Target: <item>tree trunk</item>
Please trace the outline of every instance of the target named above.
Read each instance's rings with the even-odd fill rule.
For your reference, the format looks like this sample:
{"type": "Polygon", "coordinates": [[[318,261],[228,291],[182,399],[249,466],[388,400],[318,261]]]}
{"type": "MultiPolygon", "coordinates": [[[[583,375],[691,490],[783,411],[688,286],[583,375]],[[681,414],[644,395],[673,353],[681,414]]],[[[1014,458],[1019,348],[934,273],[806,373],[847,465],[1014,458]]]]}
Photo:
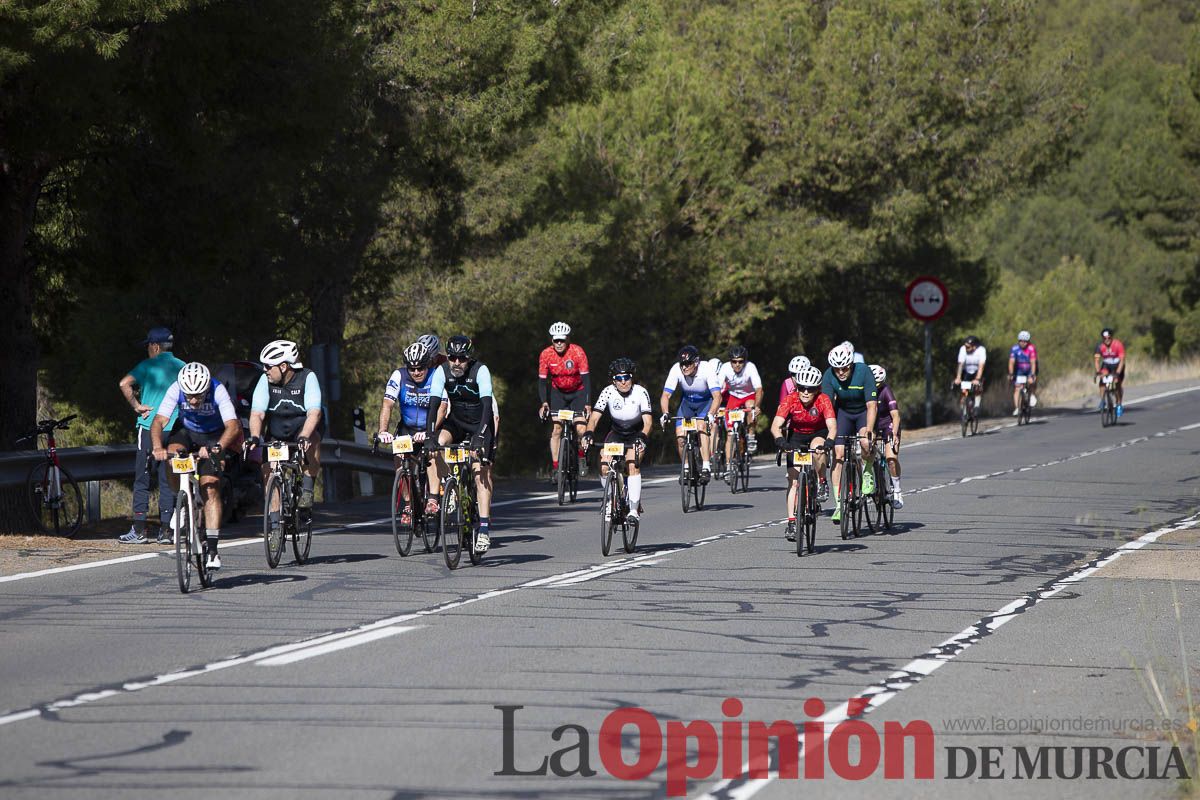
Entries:
{"type": "MultiPolygon", "coordinates": [[[[6,162],[0,162],[0,451],[17,450],[14,440],[32,430],[36,423],[38,353],[33,323],[33,262],[26,252],[26,244],[33,225],[34,211],[45,170],[35,165],[21,170],[6,162]]],[[[22,489],[0,489],[0,531],[24,530],[27,522],[22,489]]]]}

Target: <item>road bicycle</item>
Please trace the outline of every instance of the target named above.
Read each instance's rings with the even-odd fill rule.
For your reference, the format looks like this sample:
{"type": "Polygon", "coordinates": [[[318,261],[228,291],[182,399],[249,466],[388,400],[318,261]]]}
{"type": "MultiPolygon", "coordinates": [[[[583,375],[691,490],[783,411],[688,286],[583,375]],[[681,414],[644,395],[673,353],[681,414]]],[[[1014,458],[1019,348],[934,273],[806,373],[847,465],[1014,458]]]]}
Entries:
{"type": "Polygon", "coordinates": [[[612,540],[618,527],[621,529],[624,549],[626,553],[633,553],[636,544],[640,527],[640,520],[632,523],[627,520],[629,506],[624,469],[626,464],[625,455],[627,447],[623,442],[606,442],[601,444],[601,460],[607,464],[607,472],[603,479],[603,498],[600,510],[601,522],[601,551],[604,556],[609,555],[612,540]]]}
{"type": "Polygon", "coordinates": [[[462,550],[467,549],[472,564],[477,565],[481,562],[483,554],[476,552],[475,545],[478,532],[478,518],[475,476],[471,467],[477,459],[465,444],[439,447],[449,472],[441,481],[442,493],[439,522],[445,563],[450,570],[456,569],[460,562],[462,550]]]}
{"type": "MultiPolygon", "coordinates": [[[[728,421],[732,455],[731,461],[725,474],[732,494],[747,491],[752,459],[748,444],[747,432],[746,411],[742,409],[729,410],[726,415],[728,421]]],[[[724,457],[723,444],[720,451],[724,457]]]]}
{"type": "Polygon", "coordinates": [[[689,417],[672,417],[671,419],[681,421],[680,429],[684,434],[684,441],[679,480],[683,513],[687,513],[692,509],[701,510],[704,506],[707,482],[701,472],[702,462],[697,418],[689,417]]]}
{"type": "Polygon", "coordinates": [[[68,430],[70,422],[78,416],[73,414],[61,420],[49,419],[39,421],[36,430],[16,440],[15,444],[32,441],[36,449],[40,436],[46,436],[45,459],[32,467],[25,481],[27,506],[36,525],[44,533],[65,536],[72,539],[77,533],[81,524],[84,506],[81,492],[78,484],[71,474],[59,461],[54,430],[68,430]]]}
{"type": "Polygon", "coordinates": [[[858,435],[839,435],[836,440],[843,444],[844,454],[841,476],[839,498],[842,504],[842,512],[839,524],[841,537],[843,540],[860,535],[863,520],[866,510],[867,499],[862,495],[862,457],[859,451],[858,435]]]}
{"type": "Polygon", "coordinates": [[[583,415],[568,409],[561,409],[553,415],[554,421],[562,427],[558,456],[558,468],[555,475],[558,505],[565,505],[568,500],[573,504],[576,500],[580,466],[578,446],[579,445],[575,422],[582,419],[583,415]]]}
{"type": "Polygon", "coordinates": [[[1018,425],[1024,425],[1029,424],[1031,416],[1032,409],[1030,397],[1029,376],[1023,375],[1018,375],[1014,376],[1015,383],[1019,386],[1018,405],[1018,425]]]}
{"type": "Polygon", "coordinates": [[[728,466],[725,450],[725,446],[728,434],[726,426],[726,409],[722,408],[716,414],[712,426],[712,439],[713,447],[711,459],[711,466],[714,473],[718,476],[724,476],[728,483],[728,466]]]}
{"type": "Polygon", "coordinates": [[[1096,376],[1097,379],[1104,388],[1100,412],[1102,427],[1106,428],[1116,424],[1116,385],[1115,376],[1110,373],[1103,373],[1096,376]]]}
{"type": "MultiPolygon", "coordinates": [[[[180,486],[175,499],[174,512],[171,523],[178,583],[181,594],[190,592],[193,565],[196,571],[202,588],[211,586],[212,576],[206,565],[205,541],[201,538],[201,522],[204,518],[204,504],[196,461],[198,448],[186,453],[172,453],[169,458],[171,471],[179,476],[180,486]]],[[[220,467],[216,453],[220,451],[211,447],[209,459],[219,473],[220,467]]],[[[148,470],[154,463],[153,458],[147,460],[148,470]]]]}
{"type": "Polygon", "coordinates": [[[965,438],[969,433],[973,436],[977,434],[979,422],[975,399],[977,394],[972,381],[968,379],[960,382],[961,393],[960,397],[961,415],[961,435],[965,438]]]}
{"type": "MultiPolygon", "coordinates": [[[[398,460],[391,492],[391,523],[394,540],[399,555],[406,556],[410,553],[416,532],[420,531],[426,553],[432,553],[437,546],[440,536],[438,520],[425,514],[425,503],[428,497],[428,475],[425,467],[428,456],[417,457],[416,444],[411,435],[398,435],[391,440],[392,453],[398,460]],[[409,521],[406,525],[402,518],[404,504],[405,486],[412,510],[409,521]]],[[[378,452],[379,438],[377,434],[373,440],[372,453],[378,452]]]]}
{"type": "MultiPolygon", "coordinates": [[[[781,463],[786,456],[788,466],[798,471],[795,499],[789,514],[796,522],[796,556],[803,556],[805,547],[811,555],[815,552],[815,537],[817,521],[821,512],[821,504],[817,496],[818,488],[818,474],[813,464],[813,454],[823,448],[798,447],[781,449],[777,454],[777,464],[781,463]]],[[[823,449],[827,454],[831,447],[826,444],[823,449]]]]}
{"type": "Polygon", "coordinates": [[[312,535],[312,515],[310,509],[301,509],[299,503],[302,490],[302,474],[307,461],[305,449],[299,445],[280,441],[264,443],[267,459],[271,470],[264,492],[263,532],[267,563],[272,570],[279,564],[288,539],[290,539],[296,564],[304,564],[309,557],[312,535]]]}
{"type": "Polygon", "coordinates": [[[890,433],[887,440],[874,439],[871,444],[870,457],[870,467],[873,471],[874,479],[874,491],[866,498],[871,505],[866,508],[865,517],[869,528],[872,533],[891,529],[894,517],[894,508],[892,504],[893,491],[886,459],[884,446],[890,439],[890,433]]]}

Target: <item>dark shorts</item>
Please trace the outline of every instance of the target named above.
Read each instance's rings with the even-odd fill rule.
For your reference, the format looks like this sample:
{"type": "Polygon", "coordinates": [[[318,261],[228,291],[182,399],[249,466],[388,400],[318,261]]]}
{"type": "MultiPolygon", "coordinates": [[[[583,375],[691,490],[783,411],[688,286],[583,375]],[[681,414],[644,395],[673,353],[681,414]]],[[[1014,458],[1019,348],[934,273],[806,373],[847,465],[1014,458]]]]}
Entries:
{"type": "Polygon", "coordinates": [[[1125,376],[1124,369],[1116,369],[1116,366],[1101,364],[1100,371],[1101,374],[1115,374],[1115,384],[1119,386],[1122,384],[1125,376]]]}
{"type": "Polygon", "coordinates": [[[548,394],[548,400],[551,413],[568,409],[573,411],[580,415],[584,413],[588,398],[586,397],[582,388],[574,392],[562,392],[551,385],[548,394]]]}
{"type": "Polygon", "coordinates": [[[448,417],[443,423],[442,430],[450,432],[453,443],[467,443],[470,448],[479,450],[480,459],[489,463],[493,457],[495,449],[495,432],[491,424],[487,425],[482,434],[477,434],[475,425],[468,427],[456,421],[452,417],[448,417]]]}
{"type": "MultiPolygon", "coordinates": [[[[299,437],[300,432],[304,426],[305,418],[301,417],[290,419],[286,421],[280,420],[273,424],[268,414],[264,438],[291,443],[295,443],[299,437]]],[[[325,418],[323,414],[314,431],[315,436],[323,438],[325,434],[325,418]]]]}
{"type": "Polygon", "coordinates": [[[785,439],[787,448],[793,449],[800,448],[812,448],[814,440],[820,439],[823,440],[827,439],[827,431],[823,431],[816,433],[803,433],[791,431],[785,439]]]}
{"type": "Polygon", "coordinates": [[[628,447],[632,447],[636,442],[640,441],[645,442],[645,438],[640,427],[639,428],[627,431],[616,427],[613,427],[605,438],[605,442],[619,442],[624,444],[628,447]]]}
{"type": "Polygon", "coordinates": [[[838,437],[855,435],[858,431],[867,427],[867,409],[857,412],[850,412],[840,409],[836,410],[837,425],[836,432],[838,437]]]}
{"type": "MultiPolygon", "coordinates": [[[[201,447],[209,447],[219,444],[223,430],[211,433],[195,432],[178,423],[172,430],[166,443],[169,450],[171,445],[180,445],[184,448],[184,452],[191,452],[201,447]]],[[[214,468],[213,459],[201,459],[197,458],[197,473],[202,476],[215,476],[219,474],[219,470],[214,468]]],[[[216,459],[222,470],[233,453],[228,451],[223,451],[216,459]]]]}

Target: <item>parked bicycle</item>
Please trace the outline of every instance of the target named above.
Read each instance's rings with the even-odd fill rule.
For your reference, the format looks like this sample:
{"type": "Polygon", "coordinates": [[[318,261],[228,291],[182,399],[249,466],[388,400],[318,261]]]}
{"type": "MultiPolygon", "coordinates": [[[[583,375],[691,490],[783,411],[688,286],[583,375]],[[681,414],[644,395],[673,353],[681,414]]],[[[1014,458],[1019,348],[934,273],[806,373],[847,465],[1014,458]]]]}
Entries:
{"type": "MultiPolygon", "coordinates": [[[[428,474],[426,468],[429,457],[423,453],[420,459],[417,455],[417,444],[410,435],[398,435],[391,439],[391,449],[398,462],[391,491],[391,522],[394,541],[399,555],[406,556],[411,552],[412,544],[417,532],[421,534],[426,553],[432,553],[437,546],[440,536],[438,521],[435,517],[425,515],[425,504],[428,497],[428,474]],[[409,519],[405,520],[404,508],[407,504],[410,508],[409,519]]],[[[377,453],[381,442],[377,433],[372,442],[372,454],[377,453]]]]}
{"type": "Polygon", "coordinates": [[[466,444],[439,447],[449,472],[441,481],[442,497],[439,522],[445,563],[450,570],[456,569],[460,562],[462,550],[467,549],[472,564],[477,565],[481,562],[483,554],[476,552],[475,545],[479,522],[478,517],[475,478],[472,467],[475,457],[466,444]]]}
{"type": "Polygon", "coordinates": [[[963,438],[969,434],[973,436],[977,434],[979,422],[977,405],[976,403],[978,392],[971,380],[964,380],[960,382],[961,429],[963,438]]]}
{"type": "Polygon", "coordinates": [[[1095,376],[1097,380],[1103,385],[1104,389],[1100,411],[1102,427],[1108,427],[1116,424],[1117,417],[1116,412],[1116,383],[1115,376],[1109,372],[1095,376]]]}
{"type": "MultiPolygon", "coordinates": [[[[732,493],[747,491],[752,459],[753,457],[748,444],[746,413],[742,408],[726,412],[726,416],[730,430],[728,434],[731,438],[731,460],[725,474],[732,493]]],[[[717,450],[724,456],[724,444],[717,450]]]]}
{"type": "Polygon", "coordinates": [[[54,431],[69,429],[69,423],[78,416],[73,414],[61,420],[49,419],[39,421],[36,430],[16,440],[15,444],[32,441],[36,449],[40,437],[46,436],[45,459],[34,466],[30,471],[25,481],[27,506],[36,525],[44,533],[65,536],[72,539],[77,533],[81,524],[83,512],[83,500],[79,485],[68,470],[59,461],[54,431]]]}
{"type": "MultiPolygon", "coordinates": [[[[197,448],[187,453],[171,453],[169,460],[172,472],[179,476],[180,486],[175,499],[174,512],[171,522],[178,583],[181,594],[190,592],[192,571],[194,565],[202,588],[209,588],[213,579],[207,567],[207,557],[204,539],[201,534],[204,516],[204,503],[197,463],[197,448]]],[[[208,457],[220,473],[218,459],[219,449],[212,448],[208,457]]],[[[148,459],[147,468],[151,469],[154,462],[148,459]]]]}
{"type": "Polygon", "coordinates": [[[796,520],[796,556],[803,556],[806,546],[810,554],[815,553],[815,536],[817,520],[821,512],[821,502],[818,496],[818,474],[813,462],[813,454],[822,450],[828,455],[832,448],[827,444],[822,448],[812,449],[805,447],[784,449],[777,452],[777,464],[783,463],[783,459],[787,458],[787,465],[798,472],[794,504],[788,515],[796,520]]]}
{"type": "Polygon", "coordinates": [[[681,420],[680,430],[684,432],[684,441],[679,480],[683,513],[688,513],[691,509],[701,510],[704,506],[707,482],[701,471],[702,461],[697,419],[690,417],[672,417],[673,420],[681,420]]]}
{"type": "Polygon", "coordinates": [[[862,476],[863,462],[862,455],[859,451],[859,437],[854,434],[837,436],[837,441],[844,446],[844,460],[842,465],[839,498],[842,504],[842,512],[839,524],[841,537],[843,540],[860,535],[867,500],[862,493],[862,476]]]}
{"type": "Polygon", "coordinates": [[[303,564],[308,559],[312,536],[312,517],[310,509],[301,509],[299,504],[302,486],[301,479],[307,461],[304,449],[300,445],[279,441],[263,443],[271,471],[264,493],[263,532],[267,562],[270,568],[277,567],[287,543],[290,538],[296,563],[303,564]]]}
{"type": "Polygon", "coordinates": [[[866,508],[865,515],[868,526],[872,533],[886,529],[891,530],[894,517],[894,508],[892,504],[893,491],[884,448],[888,440],[874,439],[871,444],[869,468],[873,470],[874,480],[874,491],[866,498],[870,505],[866,508]]]}
{"type": "Polygon", "coordinates": [[[606,442],[601,444],[601,460],[605,467],[602,483],[603,497],[600,510],[601,520],[601,547],[602,555],[606,556],[610,554],[611,544],[617,528],[621,528],[623,545],[626,553],[633,553],[640,529],[640,520],[631,523],[628,519],[629,505],[626,484],[626,445],[621,442],[606,442]]]}

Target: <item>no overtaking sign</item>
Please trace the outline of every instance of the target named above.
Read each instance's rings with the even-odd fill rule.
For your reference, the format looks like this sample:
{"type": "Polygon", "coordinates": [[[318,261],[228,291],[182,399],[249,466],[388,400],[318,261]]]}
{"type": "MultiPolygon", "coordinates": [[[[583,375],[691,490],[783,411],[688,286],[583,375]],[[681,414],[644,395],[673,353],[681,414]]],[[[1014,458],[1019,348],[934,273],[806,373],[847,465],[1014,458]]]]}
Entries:
{"type": "Polygon", "coordinates": [[[922,276],[913,280],[908,286],[906,292],[906,304],[911,316],[921,321],[928,322],[934,321],[944,314],[948,306],[948,296],[945,285],[937,278],[930,276],[922,276]]]}

